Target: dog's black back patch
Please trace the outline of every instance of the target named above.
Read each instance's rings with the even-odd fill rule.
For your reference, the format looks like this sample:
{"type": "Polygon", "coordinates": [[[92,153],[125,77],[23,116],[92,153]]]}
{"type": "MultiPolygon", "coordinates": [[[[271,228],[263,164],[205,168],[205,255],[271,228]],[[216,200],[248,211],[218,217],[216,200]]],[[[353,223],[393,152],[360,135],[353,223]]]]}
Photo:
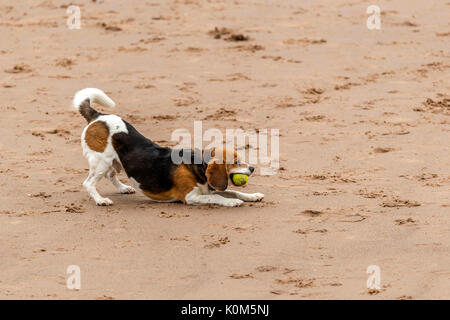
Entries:
{"type": "Polygon", "coordinates": [[[156,144],[142,135],[128,122],[124,121],[128,130],[128,134],[123,132],[117,133],[112,136],[112,143],[114,148],[118,154],[123,167],[128,177],[133,178],[140,184],[140,188],[156,194],[162,192],[167,191],[172,188],[173,184],[171,177],[176,166],[171,159],[171,149],[166,147],[161,147],[156,144]]]}

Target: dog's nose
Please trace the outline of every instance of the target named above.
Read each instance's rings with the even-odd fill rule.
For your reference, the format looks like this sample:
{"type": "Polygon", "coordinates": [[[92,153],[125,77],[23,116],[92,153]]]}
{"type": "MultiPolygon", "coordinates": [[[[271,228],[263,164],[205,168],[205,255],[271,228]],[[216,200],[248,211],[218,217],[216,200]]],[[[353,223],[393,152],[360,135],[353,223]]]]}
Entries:
{"type": "Polygon", "coordinates": [[[251,174],[254,172],[255,168],[250,166],[248,169],[249,169],[251,174]]]}

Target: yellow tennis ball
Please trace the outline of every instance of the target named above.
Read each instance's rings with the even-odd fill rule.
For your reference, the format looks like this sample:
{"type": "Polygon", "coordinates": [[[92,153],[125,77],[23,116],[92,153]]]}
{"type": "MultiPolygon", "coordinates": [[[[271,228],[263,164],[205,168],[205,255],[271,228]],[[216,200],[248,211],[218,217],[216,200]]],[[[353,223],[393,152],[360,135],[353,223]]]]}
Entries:
{"type": "Polygon", "coordinates": [[[233,183],[237,186],[242,186],[248,183],[248,175],[242,174],[233,174],[232,179],[233,183]]]}

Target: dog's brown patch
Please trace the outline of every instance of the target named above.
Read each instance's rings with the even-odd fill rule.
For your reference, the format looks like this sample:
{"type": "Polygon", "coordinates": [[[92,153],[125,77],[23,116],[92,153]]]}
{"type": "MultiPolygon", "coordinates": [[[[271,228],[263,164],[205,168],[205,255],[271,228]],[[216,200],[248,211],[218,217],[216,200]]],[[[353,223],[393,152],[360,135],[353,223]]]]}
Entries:
{"type": "Polygon", "coordinates": [[[215,190],[222,191],[226,190],[228,186],[228,176],[226,164],[222,164],[215,162],[218,161],[214,158],[208,165],[206,172],[206,175],[209,185],[213,187],[215,190]]]}
{"type": "Polygon", "coordinates": [[[142,190],[145,195],[150,198],[154,200],[163,201],[167,201],[177,199],[185,203],[185,196],[193,190],[197,185],[197,180],[194,174],[186,165],[182,164],[176,168],[173,177],[174,186],[170,190],[155,194],[150,192],[146,190],[142,190]]]}
{"type": "Polygon", "coordinates": [[[243,166],[238,164],[238,161],[240,161],[240,158],[237,152],[233,150],[229,150],[225,148],[216,148],[211,151],[211,156],[217,160],[216,162],[220,164],[225,164],[227,165],[227,169],[230,169],[243,166]]]}
{"type": "Polygon", "coordinates": [[[98,121],[91,124],[87,129],[85,135],[85,140],[90,149],[97,152],[103,152],[106,148],[109,134],[109,130],[105,122],[101,121],[98,121]]]}
{"type": "Polygon", "coordinates": [[[188,167],[184,165],[180,165],[175,171],[173,177],[175,185],[177,192],[177,197],[185,203],[185,196],[192,191],[194,187],[196,187],[198,182],[194,174],[188,167]]]}
{"type": "Polygon", "coordinates": [[[170,201],[175,199],[179,199],[175,196],[176,194],[175,190],[174,188],[170,189],[170,190],[159,193],[153,193],[147,190],[142,190],[142,191],[144,194],[145,195],[153,200],[162,201],[170,201]]]}

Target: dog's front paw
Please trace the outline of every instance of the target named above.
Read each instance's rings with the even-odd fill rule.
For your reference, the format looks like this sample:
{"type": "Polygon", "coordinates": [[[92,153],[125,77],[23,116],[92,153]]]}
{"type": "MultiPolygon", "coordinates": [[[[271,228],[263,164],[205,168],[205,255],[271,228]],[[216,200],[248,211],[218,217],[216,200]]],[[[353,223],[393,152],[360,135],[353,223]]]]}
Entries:
{"type": "Polygon", "coordinates": [[[235,207],[240,206],[242,205],[244,201],[243,201],[239,199],[226,199],[226,200],[223,205],[229,207],[235,207]]]}
{"type": "Polygon", "coordinates": [[[253,202],[258,202],[260,201],[264,198],[264,194],[260,193],[254,193],[250,194],[247,194],[245,197],[244,201],[253,202]]]}
{"type": "Polygon", "coordinates": [[[129,186],[125,186],[123,187],[118,191],[122,194],[132,194],[136,193],[136,191],[133,187],[129,186]]]}
{"type": "Polygon", "coordinates": [[[95,203],[99,206],[109,206],[113,205],[113,201],[108,198],[103,198],[98,201],[95,203]]]}

